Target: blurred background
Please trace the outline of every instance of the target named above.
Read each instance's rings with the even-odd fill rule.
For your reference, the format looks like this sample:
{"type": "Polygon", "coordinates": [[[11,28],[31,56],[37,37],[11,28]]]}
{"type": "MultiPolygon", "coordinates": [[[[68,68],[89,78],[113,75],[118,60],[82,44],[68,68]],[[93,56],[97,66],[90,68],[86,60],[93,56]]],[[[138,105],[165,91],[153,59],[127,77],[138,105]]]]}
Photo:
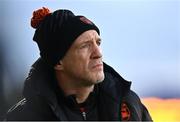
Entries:
{"type": "Polygon", "coordinates": [[[42,7],[47,7],[52,11],[59,9],[70,9],[77,15],[84,15],[95,23],[99,28],[101,32],[103,55],[103,60],[114,68],[123,77],[127,80],[132,81],[132,89],[139,95],[150,111],[155,120],[163,121],[164,120],[175,121],[180,120],[180,116],[173,109],[180,110],[180,0],[25,0],[0,0],[0,120],[2,119],[9,107],[13,105],[23,97],[22,95],[23,83],[28,74],[30,68],[33,63],[39,56],[39,51],[36,43],[32,39],[35,30],[30,25],[30,21],[33,11],[42,7]],[[171,110],[172,114],[167,112],[167,109],[171,110]],[[166,114],[161,112],[166,111],[166,114]],[[166,117],[172,115],[168,118],[166,117]]]}

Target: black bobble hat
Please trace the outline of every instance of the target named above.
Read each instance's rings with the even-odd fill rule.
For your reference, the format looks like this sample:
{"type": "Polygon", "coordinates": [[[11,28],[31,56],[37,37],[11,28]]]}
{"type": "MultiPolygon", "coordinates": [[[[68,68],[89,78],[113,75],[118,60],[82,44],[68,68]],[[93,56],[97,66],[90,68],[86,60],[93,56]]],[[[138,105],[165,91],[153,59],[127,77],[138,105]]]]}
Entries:
{"type": "Polygon", "coordinates": [[[77,16],[73,14],[70,10],[64,10],[60,9],[48,14],[39,22],[34,35],[33,39],[38,45],[40,51],[40,55],[43,60],[49,65],[51,66],[55,66],[65,55],[68,50],[78,36],[82,34],[84,32],[89,30],[93,30],[97,31],[98,34],[100,34],[98,27],[92,22],[90,20],[83,16],[77,16]]]}

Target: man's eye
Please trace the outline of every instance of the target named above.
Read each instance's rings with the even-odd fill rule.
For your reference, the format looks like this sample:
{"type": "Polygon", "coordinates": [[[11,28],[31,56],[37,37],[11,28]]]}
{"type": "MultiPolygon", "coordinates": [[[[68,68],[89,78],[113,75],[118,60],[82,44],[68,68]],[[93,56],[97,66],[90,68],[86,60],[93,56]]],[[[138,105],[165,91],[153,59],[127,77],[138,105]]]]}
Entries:
{"type": "Polygon", "coordinates": [[[85,44],[80,47],[81,48],[87,48],[91,45],[89,44],[85,44]]]}
{"type": "Polygon", "coordinates": [[[99,47],[101,45],[101,41],[98,41],[97,44],[99,47]]]}

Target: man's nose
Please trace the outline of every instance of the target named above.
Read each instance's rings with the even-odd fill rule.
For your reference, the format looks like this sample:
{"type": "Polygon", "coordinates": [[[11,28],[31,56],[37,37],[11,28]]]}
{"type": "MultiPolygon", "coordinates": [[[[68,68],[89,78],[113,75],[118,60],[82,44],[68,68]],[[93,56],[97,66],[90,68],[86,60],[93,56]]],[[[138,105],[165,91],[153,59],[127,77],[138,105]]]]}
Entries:
{"type": "Polygon", "coordinates": [[[102,56],[102,51],[99,45],[95,44],[94,44],[92,53],[91,58],[95,59],[103,57],[102,56]]]}

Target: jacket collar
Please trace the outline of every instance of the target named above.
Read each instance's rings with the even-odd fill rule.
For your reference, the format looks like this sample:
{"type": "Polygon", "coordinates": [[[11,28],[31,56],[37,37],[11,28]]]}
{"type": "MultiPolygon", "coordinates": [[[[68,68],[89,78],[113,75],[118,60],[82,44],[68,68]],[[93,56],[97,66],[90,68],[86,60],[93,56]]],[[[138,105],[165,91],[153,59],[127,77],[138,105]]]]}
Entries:
{"type": "Polygon", "coordinates": [[[110,66],[105,63],[104,64],[104,69],[105,77],[104,81],[99,85],[103,88],[102,89],[107,95],[113,97],[111,98],[118,102],[120,101],[120,98],[116,96],[123,96],[130,90],[131,82],[127,81],[118,74],[120,73],[118,73],[110,66]]]}
{"type": "Polygon", "coordinates": [[[53,69],[52,71],[40,57],[32,66],[28,76],[25,81],[24,85],[23,94],[25,98],[29,101],[30,101],[34,98],[38,96],[42,98],[45,100],[53,111],[56,116],[61,120],[67,120],[66,117],[63,112],[61,106],[58,105],[57,99],[56,95],[54,91],[53,84],[54,79],[53,74],[53,69]]]}

